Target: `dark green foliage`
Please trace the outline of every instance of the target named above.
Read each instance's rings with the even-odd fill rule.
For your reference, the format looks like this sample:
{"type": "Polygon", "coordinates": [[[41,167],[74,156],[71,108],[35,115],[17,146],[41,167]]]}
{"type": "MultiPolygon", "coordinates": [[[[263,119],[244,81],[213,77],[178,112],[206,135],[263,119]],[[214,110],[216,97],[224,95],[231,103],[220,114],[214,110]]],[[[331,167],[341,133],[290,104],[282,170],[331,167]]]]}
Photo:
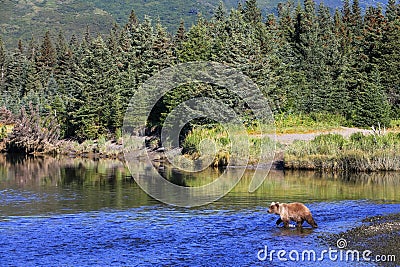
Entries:
{"type": "Polygon", "coordinates": [[[399,7],[400,6],[396,5],[396,0],[389,0],[388,3],[386,11],[386,16],[389,22],[392,22],[398,18],[399,11],[399,7]]]}
{"type": "Polygon", "coordinates": [[[56,61],[56,52],[52,43],[49,30],[47,31],[44,36],[43,41],[40,48],[39,55],[37,62],[37,67],[45,70],[51,68],[55,65],[56,61]]]}
{"type": "Polygon", "coordinates": [[[352,102],[351,121],[356,126],[367,126],[365,125],[375,126],[379,124],[385,125],[389,125],[390,120],[389,116],[390,108],[389,106],[383,90],[379,85],[379,77],[377,73],[372,73],[369,78],[361,74],[355,74],[352,86],[352,102]]]}
{"type": "Polygon", "coordinates": [[[261,11],[258,6],[257,4],[257,0],[248,0],[245,2],[244,11],[244,17],[246,22],[251,24],[256,25],[262,21],[262,16],[261,11]]]}
{"type": "Polygon", "coordinates": [[[211,35],[210,31],[211,27],[209,27],[207,21],[203,17],[199,16],[197,24],[193,26],[187,34],[187,40],[182,43],[182,47],[180,51],[178,51],[178,57],[181,62],[200,61],[204,61],[211,60],[212,44],[213,41],[211,35]]]}
{"type": "Polygon", "coordinates": [[[394,5],[393,1],[389,1],[389,5],[387,8],[386,14],[388,21],[383,27],[383,31],[381,39],[379,43],[379,55],[380,57],[378,66],[377,66],[381,75],[381,82],[389,99],[392,109],[393,116],[400,119],[400,51],[399,47],[400,39],[400,4],[394,5]]]}
{"type": "MultiPolygon", "coordinates": [[[[95,28],[87,27],[77,36],[65,37],[62,30],[54,33],[54,29],[33,37],[27,44],[20,42],[15,50],[6,50],[0,38],[0,67],[1,71],[0,92],[1,96],[0,103],[16,114],[22,106],[38,105],[41,117],[55,116],[61,126],[61,136],[81,140],[113,135],[120,130],[127,105],[139,86],[158,71],[182,62],[199,61],[216,61],[238,69],[251,78],[269,99],[274,112],[282,114],[336,114],[347,118],[350,125],[369,127],[373,125],[388,125],[391,118],[398,118],[400,109],[400,56],[399,52],[400,34],[399,5],[390,0],[384,16],[380,8],[368,8],[364,16],[357,1],[345,1],[341,12],[337,9],[333,15],[323,3],[316,6],[314,0],[306,0],[303,6],[289,2],[278,5],[278,16],[270,15],[264,20],[256,1],[250,0],[227,12],[224,6],[231,7],[234,1],[221,1],[217,7],[213,17],[197,15],[197,23],[186,28],[183,19],[173,27],[179,30],[171,36],[161,19],[154,24],[148,16],[142,17],[132,11],[125,26],[114,25],[108,28],[109,35],[99,35],[95,28]]],[[[195,96],[205,96],[220,99],[239,112],[246,112],[246,107],[237,96],[225,89],[203,84],[188,84],[177,88],[164,97],[155,107],[149,125],[155,129],[161,124],[169,112],[183,101],[195,96]]],[[[197,123],[210,123],[206,119],[197,123]]]]}
{"type": "Polygon", "coordinates": [[[214,13],[214,16],[215,20],[220,21],[221,21],[225,20],[227,11],[226,10],[224,3],[221,1],[220,1],[218,6],[214,13]]]}

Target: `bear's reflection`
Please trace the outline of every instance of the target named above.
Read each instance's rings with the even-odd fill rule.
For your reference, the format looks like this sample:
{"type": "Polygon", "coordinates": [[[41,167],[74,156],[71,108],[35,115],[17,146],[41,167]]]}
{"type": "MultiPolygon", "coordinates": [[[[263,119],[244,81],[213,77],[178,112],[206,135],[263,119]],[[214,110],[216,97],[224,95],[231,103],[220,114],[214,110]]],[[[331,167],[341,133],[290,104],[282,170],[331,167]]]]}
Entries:
{"type": "Polygon", "coordinates": [[[294,226],[296,225],[290,225],[294,227],[291,227],[287,228],[281,227],[277,228],[273,231],[272,236],[304,236],[304,237],[309,235],[313,233],[315,229],[311,228],[304,228],[306,227],[299,228],[294,226]]]}

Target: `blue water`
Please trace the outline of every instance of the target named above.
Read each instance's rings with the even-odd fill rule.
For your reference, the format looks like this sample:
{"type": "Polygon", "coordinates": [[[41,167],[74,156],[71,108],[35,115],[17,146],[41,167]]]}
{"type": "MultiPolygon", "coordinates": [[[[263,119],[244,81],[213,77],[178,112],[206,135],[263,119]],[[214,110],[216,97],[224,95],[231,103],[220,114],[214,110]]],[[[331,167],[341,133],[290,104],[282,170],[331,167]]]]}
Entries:
{"type": "MultiPolygon", "coordinates": [[[[268,252],[281,250],[292,251],[314,250],[318,253],[330,248],[321,237],[342,232],[361,224],[362,218],[400,212],[400,175],[365,176],[358,182],[343,180],[333,177],[321,177],[313,173],[273,173],[255,193],[250,194],[247,190],[249,181],[245,179],[231,193],[214,203],[200,207],[187,209],[168,206],[158,202],[145,194],[135,183],[120,162],[67,159],[29,159],[15,163],[0,159],[0,267],[7,266],[356,266],[374,266],[374,263],[361,262],[331,261],[327,258],[322,261],[280,261],[276,255],[263,261],[258,259],[267,246],[268,252]],[[289,202],[296,201],[304,202],[310,208],[319,227],[313,230],[305,223],[304,230],[276,228],[277,216],[266,213],[271,201],[289,202]]],[[[191,178],[188,182],[205,177],[191,178]]],[[[353,240],[346,240],[350,245],[353,240]]]]}
{"type": "MultiPolygon", "coordinates": [[[[0,221],[0,260],[2,266],[107,266],[111,265],[118,266],[265,266],[272,263],[268,261],[260,261],[256,254],[267,245],[269,249],[305,250],[312,249],[318,251],[329,248],[318,236],[330,233],[337,233],[359,224],[364,217],[389,213],[400,210],[400,204],[376,204],[365,201],[342,201],[331,203],[315,203],[308,205],[314,212],[314,216],[320,227],[314,230],[306,227],[302,233],[295,229],[286,230],[275,226],[276,216],[267,214],[266,207],[262,206],[249,209],[232,206],[221,207],[218,203],[201,208],[193,209],[172,208],[161,204],[125,210],[104,210],[71,214],[49,214],[41,216],[3,216],[0,221]]],[[[301,266],[333,266],[351,266],[355,263],[322,261],[324,262],[302,262],[301,266]]],[[[273,262],[274,266],[296,265],[296,262],[280,262],[276,257],[273,262]]]]}

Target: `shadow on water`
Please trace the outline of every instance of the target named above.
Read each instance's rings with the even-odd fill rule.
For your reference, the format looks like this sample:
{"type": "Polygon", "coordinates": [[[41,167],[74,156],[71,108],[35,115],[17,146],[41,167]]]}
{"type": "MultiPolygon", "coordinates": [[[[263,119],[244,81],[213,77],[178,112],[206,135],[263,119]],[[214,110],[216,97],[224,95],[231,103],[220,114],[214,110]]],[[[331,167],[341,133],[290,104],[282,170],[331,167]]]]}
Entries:
{"type": "Polygon", "coordinates": [[[314,233],[314,229],[312,228],[308,228],[308,226],[301,228],[292,227],[287,229],[287,228],[280,227],[276,229],[272,232],[272,236],[280,236],[299,237],[305,237],[314,233]]]}

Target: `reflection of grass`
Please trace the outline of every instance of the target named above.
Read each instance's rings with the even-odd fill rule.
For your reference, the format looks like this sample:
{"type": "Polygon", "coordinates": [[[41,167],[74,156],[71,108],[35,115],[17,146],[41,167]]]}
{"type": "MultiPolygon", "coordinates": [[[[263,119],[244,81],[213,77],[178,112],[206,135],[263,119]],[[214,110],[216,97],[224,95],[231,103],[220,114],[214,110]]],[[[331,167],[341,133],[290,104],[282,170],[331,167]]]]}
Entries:
{"type": "MultiPolygon", "coordinates": [[[[265,202],[279,201],[284,202],[303,201],[307,200],[312,201],[329,201],[359,199],[369,199],[378,201],[383,200],[386,202],[398,202],[400,199],[398,192],[400,184],[400,174],[396,172],[354,173],[350,174],[342,172],[338,173],[306,171],[265,171],[266,178],[262,185],[253,193],[249,193],[249,186],[253,178],[254,170],[246,170],[238,183],[232,191],[226,196],[224,201],[231,201],[235,202],[235,198],[251,200],[255,206],[261,201],[265,206],[265,202]]],[[[182,173],[178,174],[179,178],[186,186],[193,187],[205,186],[219,178],[223,173],[213,168],[209,168],[201,172],[189,173],[182,173]]],[[[228,179],[236,179],[238,172],[233,169],[229,169],[227,175],[228,179]]],[[[178,173],[167,170],[166,176],[169,181],[174,178],[178,173]]]]}
{"type": "Polygon", "coordinates": [[[384,200],[388,202],[398,202],[400,199],[398,192],[400,184],[399,182],[400,174],[396,172],[362,173],[337,173],[325,172],[303,171],[270,171],[264,182],[259,189],[253,193],[249,193],[248,190],[253,174],[253,170],[248,170],[235,188],[230,193],[230,195],[257,197],[261,199],[268,199],[271,201],[288,202],[309,200],[316,201],[327,201],[359,199],[384,200]]]}
{"type": "Polygon", "coordinates": [[[199,126],[194,128],[186,137],[183,143],[183,152],[189,157],[193,159],[198,159],[202,157],[207,157],[206,153],[201,153],[206,150],[201,146],[204,144],[202,140],[210,140],[215,146],[215,154],[212,166],[216,167],[221,166],[225,166],[231,163],[231,165],[247,165],[248,163],[253,164],[259,162],[262,149],[263,147],[264,151],[270,151],[274,150],[275,144],[268,136],[252,136],[245,130],[233,127],[231,132],[232,136],[229,136],[228,131],[221,126],[217,126],[212,128],[202,127],[199,126]]]}
{"type": "Polygon", "coordinates": [[[355,133],[347,139],[340,135],[335,134],[321,135],[309,142],[303,141],[294,142],[287,150],[285,156],[285,167],[293,169],[316,169],[337,170],[360,171],[383,171],[400,170],[400,154],[398,154],[400,147],[400,134],[391,133],[384,135],[368,135],[366,136],[361,133],[355,133]]]}

